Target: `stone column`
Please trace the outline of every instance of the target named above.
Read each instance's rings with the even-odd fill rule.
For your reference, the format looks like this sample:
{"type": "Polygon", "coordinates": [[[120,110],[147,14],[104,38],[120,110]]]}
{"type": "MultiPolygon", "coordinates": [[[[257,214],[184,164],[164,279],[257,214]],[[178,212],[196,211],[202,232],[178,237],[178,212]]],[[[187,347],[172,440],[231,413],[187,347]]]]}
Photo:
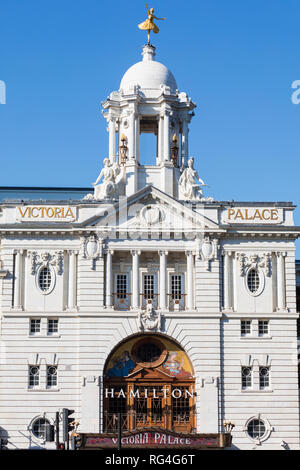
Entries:
{"type": "Polygon", "coordinates": [[[116,140],[115,136],[116,122],[114,117],[110,116],[109,121],[109,158],[112,164],[113,162],[114,164],[116,153],[116,140]]]}
{"type": "Polygon", "coordinates": [[[161,163],[163,161],[164,157],[163,152],[164,134],[164,123],[163,116],[160,115],[158,118],[158,153],[157,157],[158,163],[161,163]]]}
{"type": "Polygon", "coordinates": [[[230,258],[232,253],[228,251],[223,251],[223,267],[224,265],[223,272],[223,284],[224,288],[223,290],[224,294],[223,305],[224,310],[231,310],[232,305],[231,304],[231,287],[230,282],[231,284],[230,265],[231,267],[230,258]]]}
{"type": "Polygon", "coordinates": [[[170,112],[167,110],[166,109],[164,116],[164,159],[165,161],[169,161],[170,159],[170,112]]]}
{"type": "Polygon", "coordinates": [[[70,250],[69,253],[69,266],[68,287],[68,308],[69,310],[73,310],[75,308],[76,304],[75,299],[76,277],[76,253],[74,250],[70,250]]]}
{"type": "Polygon", "coordinates": [[[277,310],[281,311],[286,309],[285,288],[285,260],[286,252],[278,252],[276,253],[277,257],[277,310]]]}
{"type": "Polygon", "coordinates": [[[139,257],[141,253],[141,251],[137,250],[133,250],[131,251],[132,257],[132,303],[131,305],[133,309],[139,308],[140,304],[140,299],[139,278],[139,257]]]}
{"type": "Polygon", "coordinates": [[[184,119],[182,123],[182,131],[181,150],[181,165],[183,166],[187,166],[188,156],[188,123],[187,119],[184,119]]]}
{"type": "Polygon", "coordinates": [[[113,304],[112,301],[112,273],[112,257],[114,253],[114,251],[109,249],[107,249],[106,260],[106,306],[107,308],[111,308],[113,304]]]}
{"type": "Polygon", "coordinates": [[[168,254],[168,252],[163,250],[158,251],[160,258],[160,283],[159,300],[159,304],[161,309],[166,309],[167,307],[167,267],[166,258],[168,254]]]}
{"type": "Polygon", "coordinates": [[[186,304],[187,309],[192,310],[194,309],[194,255],[192,251],[186,251],[187,261],[187,281],[186,285],[187,291],[187,306],[186,304]]]}
{"type": "Polygon", "coordinates": [[[21,309],[21,293],[22,271],[22,260],[23,250],[16,250],[14,251],[15,255],[15,260],[14,281],[14,303],[13,307],[16,309],[21,309]]]}
{"type": "Polygon", "coordinates": [[[129,134],[130,138],[128,143],[129,145],[129,158],[134,159],[136,159],[136,124],[135,119],[136,121],[135,113],[133,110],[130,116],[130,125],[129,134]]]}
{"type": "Polygon", "coordinates": [[[135,121],[135,157],[137,162],[140,163],[140,118],[137,114],[135,121]]]}

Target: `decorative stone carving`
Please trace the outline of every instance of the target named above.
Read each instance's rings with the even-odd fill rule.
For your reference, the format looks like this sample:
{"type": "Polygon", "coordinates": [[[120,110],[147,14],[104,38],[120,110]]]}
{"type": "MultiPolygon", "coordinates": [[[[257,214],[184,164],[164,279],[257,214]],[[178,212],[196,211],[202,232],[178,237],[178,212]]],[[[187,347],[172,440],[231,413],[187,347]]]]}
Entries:
{"type": "Polygon", "coordinates": [[[57,275],[61,275],[63,271],[63,251],[57,251],[53,254],[45,251],[39,254],[35,251],[29,251],[28,254],[31,264],[31,273],[32,275],[36,274],[37,270],[40,266],[46,266],[44,267],[55,266],[57,275]]]}
{"type": "Polygon", "coordinates": [[[146,310],[143,310],[139,311],[138,315],[138,319],[139,329],[142,331],[156,331],[161,330],[161,312],[156,312],[153,307],[153,303],[148,303],[146,307],[146,310]]]}
{"type": "Polygon", "coordinates": [[[198,258],[205,262],[205,266],[207,271],[208,271],[210,266],[210,262],[215,260],[218,256],[219,245],[217,239],[210,240],[209,236],[205,237],[204,236],[204,240],[199,242],[199,247],[198,258]]]}
{"type": "Polygon", "coordinates": [[[188,165],[183,171],[181,175],[179,181],[179,198],[188,201],[212,201],[214,198],[204,198],[203,193],[201,186],[206,186],[203,180],[199,176],[197,172],[194,168],[194,159],[192,156],[188,161],[188,165]],[[197,185],[197,179],[201,183],[197,185]]]}
{"type": "Polygon", "coordinates": [[[246,268],[252,268],[256,269],[261,268],[264,270],[265,275],[269,277],[271,274],[271,253],[264,253],[261,255],[253,254],[247,255],[244,253],[236,253],[236,258],[239,262],[239,268],[240,276],[245,276],[246,268]]]}
{"type": "Polygon", "coordinates": [[[81,241],[81,248],[82,258],[84,259],[88,259],[91,261],[90,268],[94,270],[95,262],[96,260],[103,257],[103,240],[98,238],[95,234],[92,235],[87,237],[83,237],[81,241]]]}

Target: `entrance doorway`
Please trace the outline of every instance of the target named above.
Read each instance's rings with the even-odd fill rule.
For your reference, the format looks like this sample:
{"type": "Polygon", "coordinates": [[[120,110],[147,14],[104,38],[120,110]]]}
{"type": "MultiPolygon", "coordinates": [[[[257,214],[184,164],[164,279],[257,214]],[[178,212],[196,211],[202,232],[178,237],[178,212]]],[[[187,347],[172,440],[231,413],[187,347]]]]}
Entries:
{"type": "Polygon", "coordinates": [[[144,334],[143,337],[138,337],[125,342],[114,351],[107,362],[104,381],[103,400],[104,432],[115,432],[117,428],[118,413],[121,417],[122,430],[131,431],[142,429],[159,428],[184,433],[192,433],[195,429],[195,381],[191,364],[185,352],[175,343],[161,336],[144,334]]]}

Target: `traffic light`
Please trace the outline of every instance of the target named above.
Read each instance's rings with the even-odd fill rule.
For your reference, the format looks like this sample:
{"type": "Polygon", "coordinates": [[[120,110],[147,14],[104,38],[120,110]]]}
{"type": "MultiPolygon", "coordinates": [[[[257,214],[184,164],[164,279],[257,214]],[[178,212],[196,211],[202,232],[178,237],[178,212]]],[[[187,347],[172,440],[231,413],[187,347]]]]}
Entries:
{"type": "Polygon", "coordinates": [[[51,423],[46,423],[45,428],[45,438],[47,442],[53,442],[55,439],[55,429],[54,425],[49,424],[51,423]]]}
{"type": "Polygon", "coordinates": [[[60,443],[58,447],[58,450],[65,450],[65,444],[64,443],[60,443]]]}
{"type": "Polygon", "coordinates": [[[74,423],[74,417],[70,417],[74,412],[74,410],[66,409],[68,408],[63,408],[63,420],[62,424],[63,430],[63,440],[64,442],[68,442],[69,438],[69,432],[74,429],[74,425],[72,426],[73,421],[74,423]]]}
{"type": "Polygon", "coordinates": [[[0,450],[7,450],[7,447],[6,447],[8,443],[8,440],[5,438],[0,438],[0,450]]]}

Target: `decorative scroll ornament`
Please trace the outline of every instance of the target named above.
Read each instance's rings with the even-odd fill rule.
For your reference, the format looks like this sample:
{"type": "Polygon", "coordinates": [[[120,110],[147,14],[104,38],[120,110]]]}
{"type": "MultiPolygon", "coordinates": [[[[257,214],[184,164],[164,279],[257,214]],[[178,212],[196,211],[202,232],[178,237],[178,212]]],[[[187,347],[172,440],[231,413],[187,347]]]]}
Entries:
{"type": "Polygon", "coordinates": [[[87,237],[83,237],[81,242],[82,242],[81,248],[82,256],[83,259],[88,259],[91,261],[90,268],[94,270],[95,262],[96,260],[103,257],[103,240],[98,238],[95,234],[87,237]]]}
{"type": "Polygon", "coordinates": [[[265,253],[261,255],[253,254],[247,255],[244,253],[236,253],[236,258],[239,262],[239,266],[240,276],[245,276],[246,268],[256,269],[260,268],[264,270],[265,275],[269,277],[271,274],[271,253],[265,253]]]}
{"type": "Polygon", "coordinates": [[[139,311],[138,316],[138,322],[140,331],[156,331],[161,330],[161,312],[156,312],[153,307],[152,303],[148,303],[146,307],[146,310],[143,310],[139,311]]]}
{"type": "Polygon", "coordinates": [[[199,241],[199,246],[198,259],[200,259],[205,262],[205,267],[207,271],[209,270],[210,266],[210,262],[216,260],[218,256],[219,247],[220,247],[218,243],[218,239],[214,239],[211,241],[209,236],[205,237],[204,238],[203,242],[199,241]]]}
{"type": "Polygon", "coordinates": [[[53,266],[56,268],[56,273],[60,276],[63,272],[63,251],[57,251],[52,254],[48,252],[43,252],[39,254],[35,251],[30,251],[28,253],[31,264],[31,273],[32,275],[36,274],[37,270],[40,266],[46,267],[53,266]]]}

